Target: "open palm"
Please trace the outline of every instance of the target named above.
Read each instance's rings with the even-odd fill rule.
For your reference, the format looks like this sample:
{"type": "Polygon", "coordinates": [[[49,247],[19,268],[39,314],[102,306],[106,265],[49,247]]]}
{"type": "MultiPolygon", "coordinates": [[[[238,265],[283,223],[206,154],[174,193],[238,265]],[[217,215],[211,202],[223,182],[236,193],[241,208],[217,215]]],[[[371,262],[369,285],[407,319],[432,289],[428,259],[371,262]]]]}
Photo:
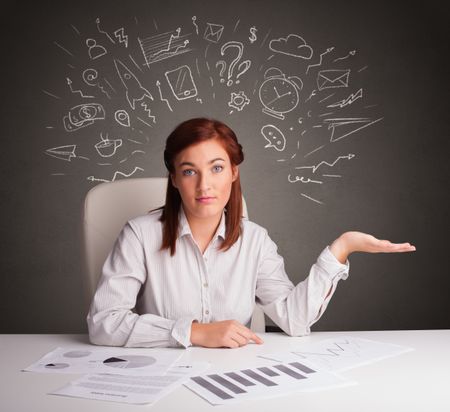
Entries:
{"type": "Polygon", "coordinates": [[[348,249],[351,252],[385,253],[407,252],[416,251],[415,247],[409,243],[393,243],[388,240],[382,240],[378,239],[372,235],[355,231],[351,231],[344,234],[348,249]]]}
{"type": "Polygon", "coordinates": [[[331,251],[340,262],[344,263],[349,255],[354,252],[383,253],[411,252],[416,250],[416,247],[407,242],[405,243],[394,243],[388,240],[382,240],[378,239],[372,235],[356,231],[349,231],[342,234],[339,238],[334,241],[330,247],[331,251]]]}

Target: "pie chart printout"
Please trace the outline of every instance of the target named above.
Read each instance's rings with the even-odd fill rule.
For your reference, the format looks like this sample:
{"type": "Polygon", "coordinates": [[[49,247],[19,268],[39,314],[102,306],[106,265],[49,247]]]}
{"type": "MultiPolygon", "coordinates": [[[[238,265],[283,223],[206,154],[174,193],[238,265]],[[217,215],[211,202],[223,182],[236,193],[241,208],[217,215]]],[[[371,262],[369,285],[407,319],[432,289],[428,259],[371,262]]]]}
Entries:
{"type": "Polygon", "coordinates": [[[89,351],[84,351],[80,350],[78,351],[74,350],[76,351],[71,351],[64,353],[63,357],[74,358],[79,358],[88,356],[92,353],[89,351]]]}
{"type": "Polygon", "coordinates": [[[150,356],[134,355],[125,355],[127,356],[115,357],[111,357],[103,361],[104,365],[115,368],[128,369],[145,367],[153,364],[157,361],[155,358],[150,356]]]}
{"type": "Polygon", "coordinates": [[[50,363],[45,365],[45,368],[52,369],[63,369],[69,367],[70,365],[66,363],[50,363]]]}

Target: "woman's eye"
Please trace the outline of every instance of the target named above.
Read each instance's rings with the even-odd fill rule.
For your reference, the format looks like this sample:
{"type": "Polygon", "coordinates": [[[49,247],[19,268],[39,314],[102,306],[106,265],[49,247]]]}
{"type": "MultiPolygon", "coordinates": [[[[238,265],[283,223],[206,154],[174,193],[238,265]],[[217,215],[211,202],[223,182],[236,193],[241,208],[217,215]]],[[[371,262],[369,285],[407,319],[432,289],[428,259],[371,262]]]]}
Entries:
{"type": "Polygon", "coordinates": [[[191,169],[185,169],[187,170],[183,170],[182,173],[183,175],[188,176],[192,176],[195,172],[191,169]]]}
{"type": "Polygon", "coordinates": [[[217,165],[213,167],[213,171],[216,172],[221,172],[223,170],[223,166],[217,165]]]}

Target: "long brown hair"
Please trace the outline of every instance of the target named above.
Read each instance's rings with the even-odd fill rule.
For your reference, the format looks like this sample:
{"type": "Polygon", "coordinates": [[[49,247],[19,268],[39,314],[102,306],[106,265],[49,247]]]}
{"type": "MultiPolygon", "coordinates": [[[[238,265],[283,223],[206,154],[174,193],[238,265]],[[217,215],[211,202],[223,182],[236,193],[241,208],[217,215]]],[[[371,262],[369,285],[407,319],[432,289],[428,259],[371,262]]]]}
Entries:
{"type": "MultiPolygon", "coordinates": [[[[175,255],[179,221],[179,213],[182,202],[178,189],[173,186],[170,176],[175,174],[174,159],[181,151],[190,146],[211,139],[216,139],[222,144],[228,155],[232,166],[238,166],[244,159],[244,154],[234,132],[225,124],[217,120],[205,118],[194,118],[183,122],[176,127],[167,138],[164,153],[164,161],[169,173],[165,204],[162,208],[163,211],[159,221],[163,222],[163,237],[161,249],[170,249],[171,256],[175,255]]],[[[241,228],[240,224],[243,211],[240,179],[239,174],[237,178],[232,184],[230,197],[226,205],[225,222],[226,232],[224,241],[219,250],[228,250],[238,239],[241,234],[241,228]]]]}

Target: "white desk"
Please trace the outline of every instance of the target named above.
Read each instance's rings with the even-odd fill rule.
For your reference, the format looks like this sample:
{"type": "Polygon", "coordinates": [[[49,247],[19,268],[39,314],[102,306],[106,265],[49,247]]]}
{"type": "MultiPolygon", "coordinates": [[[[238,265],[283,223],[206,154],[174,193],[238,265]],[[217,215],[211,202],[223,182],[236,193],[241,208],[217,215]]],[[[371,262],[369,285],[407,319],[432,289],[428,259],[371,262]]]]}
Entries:
{"type": "Polygon", "coordinates": [[[146,409],[154,411],[199,412],[209,410],[232,411],[302,411],[361,412],[412,411],[429,412],[450,411],[450,330],[427,330],[423,331],[322,332],[314,332],[309,337],[293,338],[280,333],[259,334],[266,342],[262,345],[253,344],[237,349],[220,349],[190,348],[184,352],[185,359],[196,361],[210,361],[213,365],[210,370],[227,370],[244,365],[247,359],[257,355],[297,347],[304,342],[315,342],[327,338],[348,335],[413,347],[414,351],[348,371],[343,374],[357,381],[359,385],[313,393],[302,393],[259,401],[245,401],[239,404],[214,407],[183,386],[179,388],[152,406],[130,405],[125,404],[49,395],[47,393],[66,384],[80,375],[44,374],[20,371],[57,346],[87,347],[88,343],[87,335],[0,335],[0,411],[5,412],[41,412],[137,411],[146,409]]]}

